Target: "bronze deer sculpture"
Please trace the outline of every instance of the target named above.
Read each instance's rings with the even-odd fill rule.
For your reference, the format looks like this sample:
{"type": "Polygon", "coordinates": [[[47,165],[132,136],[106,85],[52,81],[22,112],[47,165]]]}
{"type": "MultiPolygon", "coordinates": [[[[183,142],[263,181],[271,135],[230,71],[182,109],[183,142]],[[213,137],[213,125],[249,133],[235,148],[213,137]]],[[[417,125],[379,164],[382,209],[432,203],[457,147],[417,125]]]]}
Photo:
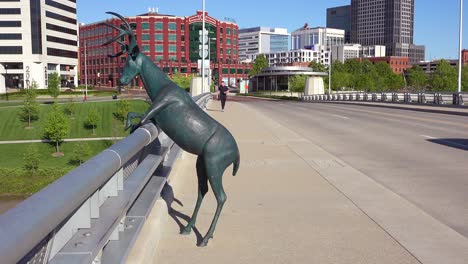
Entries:
{"type": "Polygon", "coordinates": [[[222,177],[226,168],[233,164],[233,176],[238,172],[240,161],[240,155],[236,141],[229,131],[196,105],[188,93],[168,78],[166,74],[152,62],[150,58],[139,52],[139,48],[136,43],[136,39],[128,22],[119,14],[112,12],[106,12],[123,20],[124,29],[105,23],[109,27],[118,30],[120,34],[107,41],[103,46],[117,41],[121,46],[121,51],[110,57],[116,57],[128,52],[125,66],[120,81],[124,86],[139,74],[148,95],[152,101],[152,105],[144,115],[133,113],[129,113],[127,120],[127,128],[131,127],[131,132],[147,122],[152,122],[164,131],[166,135],[185,151],[197,155],[196,167],[198,180],[198,196],[195,208],[190,221],[181,233],[186,234],[190,233],[195,224],[200,206],[204,197],[208,190],[208,182],[209,182],[217,201],[216,211],[208,231],[199,246],[206,246],[209,240],[213,235],[216,225],[226,199],[222,183],[222,177]],[[131,124],[131,119],[135,117],[142,117],[137,124],[131,124]],[[124,36],[128,37],[129,45],[118,40],[124,36]]]}

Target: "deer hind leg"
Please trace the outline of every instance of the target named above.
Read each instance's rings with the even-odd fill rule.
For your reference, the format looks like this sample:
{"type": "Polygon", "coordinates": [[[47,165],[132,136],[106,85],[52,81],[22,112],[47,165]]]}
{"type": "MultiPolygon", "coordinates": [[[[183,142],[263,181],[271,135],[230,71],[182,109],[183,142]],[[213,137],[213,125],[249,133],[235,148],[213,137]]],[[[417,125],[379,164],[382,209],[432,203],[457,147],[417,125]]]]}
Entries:
{"type": "Polygon", "coordinates": [[[210,238],[213,238],[213,234],[215,230],[217,222],[221,213],[224,204],[227,198],[223,188],[222,182],[222,178],[224,170],[226,166],[220,166],[219,162],[214,161],[204,165],[207,167],[208,177],[209,182],[214,194],[217,201],[217,206],[216,211],[209,229],[202,241],[198,246],[202,247],[206,246],[210,238]]]}
{"type": "Polygon", "coordinates": [[[204,161],[203,160],[203,156],[199,155],[197,159],[196,165],[198,181],[198,196],[195,208],[192,216],[191,219],[188,224],[181,232],[181,234],[190,234],[190,233],[196,222],[197,216],[203,199],[208,190],[208,185],[207,174],[204,161]]]}

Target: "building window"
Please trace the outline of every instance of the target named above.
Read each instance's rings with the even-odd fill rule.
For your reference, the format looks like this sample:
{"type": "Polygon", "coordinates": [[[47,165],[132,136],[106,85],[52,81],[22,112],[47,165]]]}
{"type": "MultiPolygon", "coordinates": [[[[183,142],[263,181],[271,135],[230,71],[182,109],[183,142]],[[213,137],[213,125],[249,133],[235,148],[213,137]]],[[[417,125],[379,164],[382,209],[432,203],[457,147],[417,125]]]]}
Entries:
{"type": "Polygon", "coordinates": [[[226,34],[229,35],[231,34],[231,29],[229,28],[226,29],[226,34]]]}
{"type": "Polygon", "coordinates": [[[169,60],[173,61],[177,61],[177,57],[175,55],[171,55],[170,57],[169,55],[169,60]]]}
{"type": "Polygon", "coordinates": [[[150,39],[150,35],[148,34],[142,34],[141,39],[143,41],[149,41],[150,39]]]}
{"type": "Polygon", "coordinates": [[[77,52],[65,50],[52,48],[47,48],[47,55],[61,57],[73,58],[77,59],[78,57],[77,52]]]}
{"type": "Polygon", "coordinates": [[[0,54],[22,54],[22,47],[20,46],[0,46],[0,54]]]}
{"type": "Polygon", "coordinates": [[[150,49],[149,45],[142,45],[142,51],[145,52],[149,52],[150,50],[150,49]]]}
{"type": "Polygon", "coordinates": [[[161,22],[155,22],[154,26],[155,30],[163,30],[163,23],[161,22]]]}
{"type": "Polygon", "coordinates": [[[155,51],[158,52],[164,52],[164,45],[155,45],[155,51]]]}
{"type": "Polygon", "coordinates": [[[176,29],[176,23],[172,22],[171,21],[168,25],[168,30],[173,31],[177,30],[176,29]]]}
{"type": "Polygon", "coordinates": [[[45,1],[46,5],[47,5],[63,10],[71,13],[76,14],[76,9],[72,7],[50,0],[47,0],[45,1]]]}
{"type": "Polygon", "coordinates": [[[231,54],[231,49],[226,49],[226,54],[231,54]]]}
{"type": "Polygon", "coordinates": [[[76,19],[70,18],[66,16],[60,15],[53,12],[47,11],[46,12],[46,17],[52,18],[58,20],[72,24],[76,25],[77,22],[76,19]]]}
{"type": "Polygon", "coordinates": [[[155,34],[154,37],[156,41],[163,41],[163,34],[157,33],[159,34],[155,34]]]}
{"type": "Polygon", "coordinates": [[[0,8],[0,15],[12,15],[21,14],[21,9],[19,8],[0,8]]]}
{"type": "Polygon", "coordinates": [[[184,31],[185,29],[185,25],[183,24],[181,24],[181,31],[184,31]]]}
{"type": "Polygon", "coordinates": [[[171,41],[176,41],[176,39],[177,41],[176,34],[169,34],[168,38],[170,42],[171,41]]]}
{"type": "Polygon", "coordinates": [[[155,56],[155,61],[158,62],[162,60],[164,60],[164,56],[160,55],[156,55],[158,56],[155,56]]]}
{"type": "Polygon", "coordinates": [[[21,27],[21,21],[0,21],[0,27],[21,27]]]}
{"type": "Polygon", "coordinates": [[[22,35],[18,33],[2,33],[4,34],[0,34],[0,40],[20,40],[22,39],[22,35]]]}
{"type": "Polygon", "coordinates": [[[73,29],[63,27],[47,23],[46,24],[46,28],[52,30],[64,33],[73,35],[77,35],[77,31],[73,29]]]}
{"type": "Polygon", "coordinates": [[[169,52],[174,53],[177,51],[176,45],[169,45],[169,52]]]}
{"type": "Polygon", "coordinates": [[[141,29],[144,30],[148,30],[149,28],[149,23],[148,22],[145,22],[141,23],[141,29]]]}
{"type": "Polygon", "coordinates": [[[185,35],[182,35],[181,37],[181,41],[185,41],[185,35]]]}
{"type": "Polygon", "coordinates": [[[61,38],[53,36],[51,36],[47,35],[47,41],[52,42],[64,44],[66,45],[77,46],[77,41],[66,39],[61,38]]]}
{"type": "Polygon", "coordinates": [[[42,30],[41,1],[38,1],[30,0],[30,7],[31,29],[31,34],[32,50],[32,54],[41,54],[43,53],[42,48],[42,30]]]}
{"type": "Polygon", "coordinates": [[[226,39],[226,44],[229,45],[231,44],[231,39],[227,38],[229,39],[226,39]]]}

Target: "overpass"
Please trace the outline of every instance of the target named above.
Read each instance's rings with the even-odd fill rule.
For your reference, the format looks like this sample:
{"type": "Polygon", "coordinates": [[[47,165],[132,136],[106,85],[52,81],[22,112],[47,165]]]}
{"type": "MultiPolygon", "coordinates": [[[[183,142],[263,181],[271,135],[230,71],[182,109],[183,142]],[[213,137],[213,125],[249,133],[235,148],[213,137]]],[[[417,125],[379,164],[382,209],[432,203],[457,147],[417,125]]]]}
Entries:
{"type": "MultiPolygon", "coordinates": [[[[58,221],[56,215],[45,215],[44,220],[59,222],[55,226],[47,222],[35,227],[23,226],[28,219],[15,218],[22,212],[17,207],[0,217],[0,263],[14,263],[24,242],[18,240],[18,233],[10,233],[17,226],[27,240],[40,231],[47,234],[42,239],[52,236],[45,230],[35,230],[51,228],[56,237],[65,226],[70,225],[68,240],[36,243],[20,257],[34,255],[39,262],[41,256],[47,256],[52,263],[220,263],[468,263],[468,237],[465,205],[467,180],[466,136],[463,131],[468,117],[355,106],[244,99],[229,101],[225,112],[220,112],[218,102],[210,101],[207,105],[208,113],[227,127],[237,139],[242,155],[241,168],[237,177],[232,177],[228,168],[223,180],[228,198],[214,237],[206,248],[197,248],[197,244],[207,229],[215,208],[215,201],[210,191],[205,199],[198,218],[197,229],[189,236],[179,236],[180,229],[187,222],[195,204],[197,193],[194,155],[171,150],[166,156],[170,143],[163,136],[157,145],[158,153],[152,153],[140,162],[131,162],[134,172],[123,172],[126,177],[102,181],[117,186],[117,196],[103,186],[98,197],[107,197],[100,206],[87,206],[91,215],[88,226],[77,228],[77,224],[58,221]],[[148,175],[155,168],[145,169],[139,179],[146,179],[148,185],[142,186],[133,177],[145,168],[163,160],[163,166],[148,175]],[[118,201],[129,185],[135,190],[126,196],[135,196],[135,202],[118,201]],[[106,214],[114,214],[110,224],[105,224],[106,214]],[[65,244],[61,248],[55,247],[59,242],[65,244]],[[101,229],[93,229],[97,224],[101,229]]],[[[130,142],[125,139],[104,154],[121,153],[130,142]]],[[[143,138],[142,149],[150,142],[147,132],[139,130],[134,137],[143,138]]],[[[156,135],[159,131],[146,128],[150,135],[156,135]]],[[[125,164],[125,155],[120,155],[120,163],[125,164]]],[[[82,176],[87,180],[95,179],[92,175],[82,176]]],[[[102,169],[94,167],[102,175],[102,169]]],[[[77,210],[66,208],[72,213],[77,210]]]]}

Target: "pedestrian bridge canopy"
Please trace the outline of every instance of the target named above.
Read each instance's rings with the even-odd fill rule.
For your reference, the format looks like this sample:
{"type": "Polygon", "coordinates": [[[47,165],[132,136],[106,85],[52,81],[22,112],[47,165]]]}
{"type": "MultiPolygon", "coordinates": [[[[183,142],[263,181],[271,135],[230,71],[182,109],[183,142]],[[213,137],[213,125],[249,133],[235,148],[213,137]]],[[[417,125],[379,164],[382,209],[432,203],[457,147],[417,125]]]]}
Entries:
{"type": "Polygon", "coordinates": [[[289,78],[296,75],[305,75],[308,77],[323,77],[329,74],[322,72],[314,72],[311,68],[307,67],[291,66],[283,66],[279,67],[272,67],[264,68],[260,73],[255,75],[251,77],[249,85],[249,92],[270,91],[289,91],[289,78]]]}

